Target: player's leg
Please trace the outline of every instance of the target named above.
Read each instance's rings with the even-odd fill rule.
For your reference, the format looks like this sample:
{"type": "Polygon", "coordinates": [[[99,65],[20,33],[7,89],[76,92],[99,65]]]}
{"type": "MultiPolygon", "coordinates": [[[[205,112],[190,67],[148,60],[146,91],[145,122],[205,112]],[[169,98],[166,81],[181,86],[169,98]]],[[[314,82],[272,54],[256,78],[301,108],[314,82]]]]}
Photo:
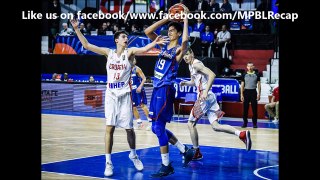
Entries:
{"type": "Polygon", "coordinates": [[[137,126],[134,127],[134,129],[141,129],[143,128],[143,124],[138,111],[137,106],[139,106],[140,103],[139,98],[139,94],[141,93],[136,93],[136,90],[132,90],[132,94],[133,108],[133,113],[135,120],[136,118],[137,126]]]}
{"type": "Polygon", "coordinates": [[[105,100],[105,115],[106,123],[105,142],[105,158],[106,158],[104,175],[107,176],[112,176],[113,174],[113,165],[111,159],[111,155],[113,143],[113,135],[116,123],[116,116],[115,116],[117,112],[116,103],[117,105],[117,99],[113,99],[106,91],[105,100]]]}
{"type": "Polygon", "coordinates": [[[154,89],[151,100],[150,105],[150,114],[152,114],[151,118],[153,119],[152,125],[152,129],[153,133],[157,136],[159,142],[162,161],[162,165],[160,169],[157,173],[153,174],[152,173],[152,177],[160,177],[169,175],[174,173],[174,170],[170,162],[169,155],[168,142],[176,146],[184,155],[184,156],[189,155],[186,159],[192,159],[194,153],[190,155],[190,151],[186,150],[186,146],[185,146],[174,136],[172,132],[165,128],[166,123],[170,121],[173,115],[173,105],[175,90],[173,86],[165,86],[163,87],[154,89]]]}
{"type": "Polygon", "coordinates": [[[275,105],[277,103],[272,102],[274,103],[269,103],[265,105],[265,108],[268,113],[271,117],[275,117],[275,115],[274,111],[275,105]]]}
{"type": "Polygon", "coordinates": [[[214,94],[209,92],[208,96],[206,101],[201,101],[200,104],[196,103],[195,104],[195,105],[191,111],[189,117],[188,123],[188,127],[190,134],[191,139],[193,144],[193,148],[195,151],[194,158],[193,156],[192,160],[199,160],[203,158],[203,156],[200,150],[199,144],[199,140],[198,133],[196,126],[197,121],[202,118],[203,115],[208,111],[210,107],[210,103],[209,99],[211,98],[212,99],[214,98],[214,94]]]}
{"type": "Polygon", "coordinates": [[[126,130],[127,136],[127,140],[130,148],[130,152],[129,157],[132,162],[137,170],[140,171],[143,169],[143,165],[138,156],[136,153],[136,136],[133,127],[133,120],[132,115],[133,117],[132,107],[132,103],[130,95],[130,93],[126,93],[128,94],[121,96],[121,98],[119,98],[119,103],[121,104],[119,110],[120,108],[119,115],[119,122],[118,126],[123,128],[126,130]]]}
{"type": "Polygon", "coordinates": [[[144,113],[146,116],[148,120],[148,127],[147,125],[146,130],[150,131],[151,129],[152,123],[152,119],[148,117],[149,113],[148,106],[147,108],[146,104],[142,103],[141,106],[141,107],[144,112],[144,113]]]}
{"type": "Polygon", "coordinates": [[[249,96],[247,89],[246,91],[245,89],[243,93],[244,93],[243,97],[244,95],[243,108],[243,123],[242,128],[246,128],[247,126],[248,121],[247,117],[248,119],[249,102],[251,102],[248,100],[250,100],[248,96],[249,96]]]}
{"type": "Polygon", "coordinates": [[[224,125],[220,124],[219,123],[218,121],[221,117],[221,111],[219,105],[216,100],[215,97],[216,96],[208,96],[207,100],[208,104],[210,104],[211,107],[210,108],[207,112],[210,123],[214,131],[221,132],[223,132],[236,135],[237,136],[246,144],[246,149],[249,150],[251,149],[251,142],[250,133],[248,130],[244,131],[241,131],[229,125],[225,124],[224,125]]]}
{"type": "Polygon", "coordinates": [[[160,148],[162,163],[161,167],[159,171],[151,175],[153,177],[161,177],[169,175],[174,173],[174,170],[170,162],[168,150],[168,136],[165,130],[165,122],[163,122],[158,119],[161,112],[160,111],[165,104],[164,105],[165,100],[163,96],[160,96],[166,91],[163,91],[163,88],[154,88],[151,98],[150,106],[149,111],[150,118],[152,119],[152,126],[151,128],[153,133],[157,136],[160,148]]]}
{"type": "Polygon", "coordinates": [[[271,122],[278,123],[279,123],[279,101],[275,103],[275,108],[274,109],[275,113],[274,120],[271,122]]]}

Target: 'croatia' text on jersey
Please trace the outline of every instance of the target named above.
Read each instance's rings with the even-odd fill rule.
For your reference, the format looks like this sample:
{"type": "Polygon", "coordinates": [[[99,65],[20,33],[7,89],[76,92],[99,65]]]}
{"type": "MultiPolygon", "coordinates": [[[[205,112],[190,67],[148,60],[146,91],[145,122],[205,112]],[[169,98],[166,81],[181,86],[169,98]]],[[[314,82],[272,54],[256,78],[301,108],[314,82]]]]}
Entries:
{"type": "Polygon", "coordinates": [[[107,62],[106,66],[107,74],[107,82],[108,80],[107,86],[107,90],[117,96],[120,96],[126,93],[131,91],[129,84],[130,80],[131,73],[131,69],[132,67],[128,59],[128,51],[126,48],[119,58],[115,50],[110,50],[109,53],[107,62]]]}

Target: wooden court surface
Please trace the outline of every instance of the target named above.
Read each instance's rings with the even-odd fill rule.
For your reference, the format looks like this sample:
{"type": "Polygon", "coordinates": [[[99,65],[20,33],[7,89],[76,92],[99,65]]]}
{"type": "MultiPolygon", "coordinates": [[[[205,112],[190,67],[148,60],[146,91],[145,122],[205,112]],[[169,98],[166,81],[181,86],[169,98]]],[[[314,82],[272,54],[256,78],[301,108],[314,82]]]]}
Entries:
{"type": "MultiPolygon", "coordinates": [[[[105,118],[60,115],[42,114],[42,127],[41,125],[42,137],[41,143],[42,148],[41,159],[42,163],[46,163],[84,157],[100,155],[104,154],[105,118]]],[[[234,135],[213,131],[209,125],[205,124],[198,124],[199,142],[201,145],[236,148],[243,149],[245,148],[245,144],[234,135]]],[[[253,150],[262,150],[278,152],[279,144],[278,129],[260,128],[255,129],[248,127],[247,129],[251,131],[252,147],[253,150]]],[[[136,145],[137,149],[158,146],[158,141],[156,136],[151,131],[141,130],[136,130],[136,145]]],[[[167,124],[167,128],[175,134],[182,143],[188,144],[192,144],[186,123],[179,123],[173,122],[167,124]]],[[[115,129],[114,138],[113,152],[127,151],[129,148],[127,141],[125,130],[121,129],[115,129]]],[[[42,172],[42,180],[52,179],[71,180],[76,179],[78,180],[93,179],[95,178],[79,177],[70,175],[42,172]]],[[[241,129],[239,126],[234,128],[241,129]]]]}

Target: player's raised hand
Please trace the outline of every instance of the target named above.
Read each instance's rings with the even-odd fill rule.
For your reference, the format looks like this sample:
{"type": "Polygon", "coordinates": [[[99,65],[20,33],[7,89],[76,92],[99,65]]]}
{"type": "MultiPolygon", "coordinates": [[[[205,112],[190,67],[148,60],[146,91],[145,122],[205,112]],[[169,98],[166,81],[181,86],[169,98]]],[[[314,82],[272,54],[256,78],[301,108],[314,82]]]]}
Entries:
{"type": "Polygon", "coordinates": [[[170,41],[169,37],[165,36],[163,36],[159,35],[155,40],[156,44],[160,45],[164,45],[170,42],[170,41]]]}
{"type": "Polygon", "coordinates": [[[208,93],[205,91],[203,91],[199,99],[201,100],[199,101],[205,101],[207,98],[208,93]]]}
{"type": "Polygon", "coordinates": [[[189,9],[183,4],[180,5],[184,8],[184,13],[187,13],[185,14],[189,13],[189,9]]]}
{"type": "Polygon", "coordinates": [[[70,22],[75,30],[76,29],[77,29],[79,24],[79,20],[77,19],[71,19],[70,22]]]}

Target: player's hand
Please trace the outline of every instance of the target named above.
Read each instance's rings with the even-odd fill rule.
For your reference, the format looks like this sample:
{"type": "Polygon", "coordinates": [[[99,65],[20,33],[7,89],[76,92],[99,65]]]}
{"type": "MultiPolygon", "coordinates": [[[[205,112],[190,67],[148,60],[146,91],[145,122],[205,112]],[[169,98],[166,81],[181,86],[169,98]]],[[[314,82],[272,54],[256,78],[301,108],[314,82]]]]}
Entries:
{"type": "Polygon", "coordinates": [[[160,45],[164,45],[170,42],[170,40],[168,36],[164,36],[160,35],[155,39],[156,44],[160,45]]]}
{"type": "Polygon", "coordinates": [[[240,99],[243,103],[244,99],[244,96],[243,98],[242,94],[240,99]]]}
{"type": "Polygon", "coordinates": [[[205,101],[207,98],[208,92],[204,91],[201,95],[199,99],[201,100],[199,101],[205,101]]]}
{"type": "Polygon", "coordinates": [[[79,20],[77,19],[71,19],[70,22],[71,23],[73,28],[76,29],[77,29],[79,24],[79,20]]]}
{"type": "Polygon", "coordinates": [[[189,9],[183,4],[180,5],[184,8],[184,13],[187,13],[185,14],[189,13],[189,9]]]}
{"type": "Polygon", "coordinates": [[[186,86],[187,82],[188,81],[181,81],[180,84],[180,86],[186,86]]]}
{"type": "Polygon", "coordinates": [[[137,94],[138,93],[141,93],[141,89],[143,88],[139,87],[136,89],[137,94]]]}
{"type": "Polygon", "coordinates": [[[257,94],[257,101],[261,100],[260,99],[260,94],[257,94]]]}

